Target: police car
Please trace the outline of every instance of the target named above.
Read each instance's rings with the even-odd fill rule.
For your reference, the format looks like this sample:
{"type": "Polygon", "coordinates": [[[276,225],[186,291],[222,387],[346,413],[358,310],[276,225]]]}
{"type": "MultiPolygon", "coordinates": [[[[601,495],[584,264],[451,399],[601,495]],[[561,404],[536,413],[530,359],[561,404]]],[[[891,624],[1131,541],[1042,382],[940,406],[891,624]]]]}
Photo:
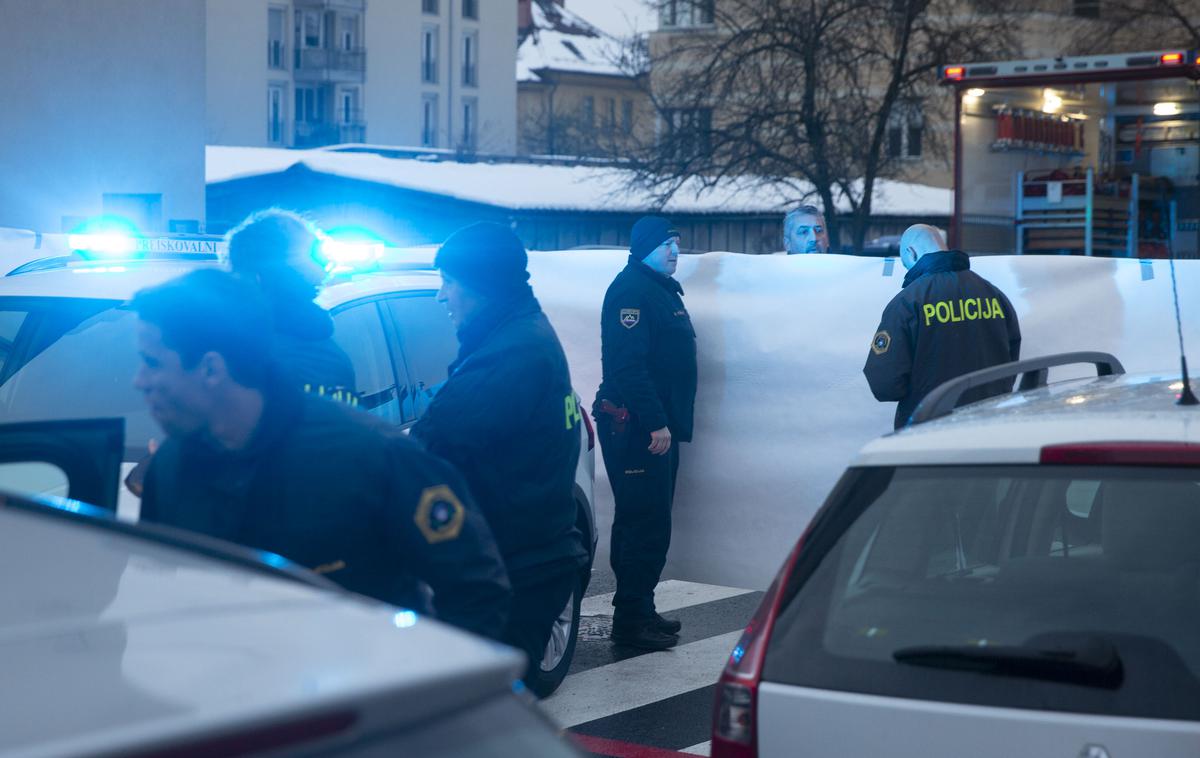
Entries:
{"type": "MultiPolygon", "coordinates": [[[[341,590],[331,583],[284,560],[167,528],[126,523],[77,501],[0,496],[0,562],[8,575],[0,590],[0,661],[5,693],[0,713],[0,754],[7,756],[356,756],[415,755],[437,758],[502,755],[566,758],[577,755],[526,696],[512,690],[524,662],[516,652],[433,621],[341,590]]],[[[44,449],[82,450],[71,431],[25,432],[24,442],[44,449]]],[[[86,460],[80,457],[62,461],[73,486],[85,492],[97,484],[86,460]]],[[[2,435],[0,445],[11,453],[14,436],[2,435]]]]}
{"type": "Polygon", "coordinates": [[[1199,408],[1175,403],[1185,383],[1169,375],[1127,375],[1112,355],[1081,353],[1017,362],[970,374],[940,386],[917,410],[909,427],[868,444],[845,473],[792,552],[730,658],[718,683],[711,755],[722,758],[757,756],[1050,756],[1102,758],[1195,756],[1200,743],[1200,417],[1199,408]],[[1019,391],[954,409],[962,393],[985,382],[1022,375],[1019,391]],[[1047,370],[1081,362],[1095,365],[1095,377],[1046,384],[1047,370]]]}
{"type": "MultiPolygon", "coordinates": [[[[203,266],[218,266],[222,242],[210,237],[128,238],[120,235],[40,236],[38,256],[13,267],[0,281],[0,418],[7,422],[45,422],[119,417],[125,419],[121,478],[147,457],[149,446],[161,433],[131,381],[138,367],[134,336],[135,315],[121,306],[137,291],[203,266]]],[[[401,426],[411,425],[424,412],[457,352],[457,340],[445,310],[434,298],[441,281],[431,267],[432,251],[387,251],[379,245],[340,243],[328,247],[335,260],[335,276],[318,298],[335,320],[335,338],[354,363],[360,408],[401,426]]],[[[561,612],[530,688],[546,696],[559,685],[570,667],[579,621],[579,606],[590,576],[590,561],[580,575],[580,587],[561,612]]],[[[597,538],[593,510],[595,434],[585,413],[575,490],[579,527],[593,556],[597,538]]],[[[33,463],[12,470],[4,483],[35,494],[67,495],[61,475],[45,465],[33,463]]],[[[136,520],[139,500],[122,486],[117,511],[124,520],[136,520]]]]}

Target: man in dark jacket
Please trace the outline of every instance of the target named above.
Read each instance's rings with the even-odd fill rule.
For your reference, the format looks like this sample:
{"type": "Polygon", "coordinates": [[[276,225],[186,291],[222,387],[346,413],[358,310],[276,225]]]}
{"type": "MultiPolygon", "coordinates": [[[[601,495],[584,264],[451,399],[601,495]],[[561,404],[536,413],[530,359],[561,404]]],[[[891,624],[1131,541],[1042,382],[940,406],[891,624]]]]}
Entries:
{"type": "Polygon", "coordinates": [[[612,641],[648,649],[666,649],[677,644],[680,621],[661,618],[654,605],[654,591],[665,563],[671,532],[671,511],[679,459],[679,443],[691,441],[697,378],[696,336],[682,299],[683,289],[672,276],[677,266],[679,234],[664,217],[649,216],[639,219],[632,228],[630,261],[606,291],[601,313],[602,379],[594,407],[605,466],[614,493],[615,511],[611,540],[611,561],[616,579],[612,641]]]}
{"type": "MultiPolygon", "coordinates": [[[[1017,314],[1002,291],[970,270],[970,259],[964,252],[948,250],[940,232],[934,226],[914,225],[904,232],[900,242],[901,258],[908,271],[901,290],[885,308],[863,370],[875,397],[882,402],[898,401],[894,424],[896,430],[904,426],[922,399],[940,384],[967,373],[1019,359],[1021,337],[1017,314]]],[[[966,392],[960,401],[961,405],[1012,390],[1012,379],[995,382],[966,392]]]]}
{"type": "Polygon", "coordinates": [[[514,597],[504,640],[526,652],[533,668],[541,661],[553,624],[579,586],[579,575],[589,556],[576,526],[577,512],[573,494],[583,418],[576,405],[565,355],[554,331],[529,287],[526,250],[513,232],[504,226],[482,222],[457,231],[441,247],[434,258],[443,280],[437,299],[447,307],[461,346],[446,381],[410,434],[460,470],[491,526],[513,586],[514,597]]]}
{"type": "Polygon", "coordinates": [[[307,392],[354,403],[355,376],[353,364],[346,354],[333,340],[334,324],[329,314],[313,301],[327,274],[321,262],[319,238],[313,225],[296,213],[278,209],[271,209],[253,214],[228,234],[228,256],[232,272],[257,283],[271,307],[276,333],[272,355],[282,374],[307,392]]]}
{"type": "Polygon", "coordinates": [[[201,270],[137,294],[132,304],[139,317],[138,346],[143,362],[134,383],[168,437],[150,463],[141,508],[142,520],[186,529],[274,553],[321,573],[348,589],[398,605],[426,611],[423,582],[433,589],[433,609],[443,621],[496,638],[506,620],[510,588],[492,535],[458,475],[449,466],[420,449],[391,426],[345,404],[308,394],[272,373],[268,309],[255,288],[223,271],[201,270]]]}

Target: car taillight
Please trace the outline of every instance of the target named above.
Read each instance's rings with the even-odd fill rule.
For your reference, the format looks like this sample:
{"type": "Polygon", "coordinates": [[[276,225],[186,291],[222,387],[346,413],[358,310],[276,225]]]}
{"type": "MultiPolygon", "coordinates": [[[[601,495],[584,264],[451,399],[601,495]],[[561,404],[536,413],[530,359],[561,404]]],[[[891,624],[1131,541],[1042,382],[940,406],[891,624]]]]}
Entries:
{"type": "Polygon", "coordinates": [[[1181,65],[1184,61],[1184,54],[1179,52],[1169,53],[1160,55],[1160,61],[1162,65],[1181,65]]]}
{"type": "Polygon", "coordinates": [[[713,716],[711,754],[712,758],[754,758],[757,754],[757,697],[766,649],[784,591],[808,533],[807,529],[769,588],[730,656],[718,681],[713,716]]]}
{"type": "Polygon", "coordinates": [[[1200,466],[1200,445],[1171,442],[1102,442],[1053,445],[1041,448],[1040,463],[1050,465],[1118,465],[1141,466],[1200,466]]]}
{"type": "Polygon", "coordinates": [[[588,437],[588,444],[587,449],[590,451],[594,449],[595,443],[595,433],[593,423],[589,414],[586,412],[583,413],[583,417],[588,437]]]}
{"type": "Polygon", "coordinates": [[[191,742],[134,753],[135,758],[206,758],[210,756],[246,756],[267,752],[278,754],[299,748],[304,744],[329,738],[349,730],[357,721],[356,713],[343,711],[276,724],[213,737],[204,737],[191,742]]]}
{"type": "Polygon", "coordinates": [[[965,67],[959,66],[951,66],[944,69],[944,78],[949,81],[962,81],[965,75],[965,67]]]}

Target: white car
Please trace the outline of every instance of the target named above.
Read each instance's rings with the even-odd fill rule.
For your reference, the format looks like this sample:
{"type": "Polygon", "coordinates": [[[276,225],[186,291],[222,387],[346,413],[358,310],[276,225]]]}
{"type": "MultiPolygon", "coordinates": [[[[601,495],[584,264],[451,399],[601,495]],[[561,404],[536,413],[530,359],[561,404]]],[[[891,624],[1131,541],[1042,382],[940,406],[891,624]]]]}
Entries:
{"type": "MultiPolygon", "coordinates": [[[[526,696],[514,693],[513,684],[524,663],[516,652],[425,618],[350,593],[282,559],[165,528],[120,522],[107,513],[71,500],[30,500],[0,493],[0,563],[7,571],[0,589],[0,668],[4,678],[0,709],[0,755],[27,758],[70,756],[428,756],[438,758],[513,755],[564,758],[577,755],[526,696]]],[[[79,451],[95,440],[71,437],[71,432],[24,432],[23,443],[79,451]]],[[[0,449],[8,459],[21,447],[15,436],[0,432],[0,449]]],[[[67,475],[84,491],[92,485],[86,472],[76,481],[76,465],[67,462],[67,475]]]]}
{"type": "MultiPolygon", "coordinates": [[[[150,440],[162,435],[131,382],[139,364],[134,341],[135,315],[121,306],[136,292],[200,267],[217,265],[217,257],[203,241],[189,240],[204,249],[176,253],[167,239],[138,261],[107,258],[88,260],[69,254],[27,261],[0,278],[0,417],[5,423],[120,418],[125,420],[121,477],[146,457],[150,440]]],[[[410,255],[396,265],[399,270],[340,276],[322,290],[318,301],[334,315],[335,338],[354,363],[360,408],[406,428],[422,414],[458,352],[454,329],[444,309],[435,299],[440,279],[419,255],[414,263],[410,255]]],[[[561,612],[530,688],[543,697],[560,685],[571,664],[579,621],[579,606],[592,572],[590,563],[580,573],[580,587],[561,612]]],[[[597,539],[593,508],[595,436],[589,416],[584,414],[581,454],[577,465],[575,495],[580,529],[593,557],[597,539]]],[[[23,492],[65,495],[61,478],[42,465],[10,469],[9,488],[19,481],[23,492]]],[[[126,488],[121,486],[118,516],[136,521],[139,500],[126,488]]]]}
{"type": "Polygon", "coordinates": [[[713,757],[838,756],[1038,756],[1071,758],[1192,757],[1200,754],[1200,408],[1175,404],[1184,383],[1170,375],[1128,376],[1112,355],[1079,353],[1013,363],[968,375],[936,389],[915,413],[913,425],[866,445],[802,536],[730,659],[719,682],[713,727],[713,757]],[[954,410],[960,395],[972,385],[1023,374],[1021,390],[954,410]],[[1080,361],[1097,365],[1098,377],[1045,384],[1046,369],[1080,361]]]}

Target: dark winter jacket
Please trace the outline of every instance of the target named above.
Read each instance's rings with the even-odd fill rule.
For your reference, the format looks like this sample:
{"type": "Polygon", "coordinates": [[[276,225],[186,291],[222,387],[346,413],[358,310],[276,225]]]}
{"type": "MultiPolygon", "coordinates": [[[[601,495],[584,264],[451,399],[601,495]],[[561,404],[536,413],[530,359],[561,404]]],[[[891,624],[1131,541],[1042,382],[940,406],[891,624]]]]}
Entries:
{"type": "Polygon", "coordinates": [[[349,356],[333,341],[334,327],[333,320],[326,311],[314,302],[300,298],[272,298],[271,303],[275,324],[273,358],[281,373],[297,387],[311,394],[346,399],[352,398],[356,387],[354,368],[349,356]]]}
{"type": "Polygon", "coordinates": [[[668,427],[675,442],[687,442],[692,440],[695,395],[697,390],[697,360],[696,335],[682,299],[683,289],[675,279],[660,274],[632,256],[627,265],[612,282],[604,298],[601,315],[602,381],[597,396],[595,413],[603,399],[628,409],[639,428],[648,432],[668,427]]]}
{"type": "Polygon", "coordinates": [[[343,404],[304,394],[279,379],[268,392],[262,420],[246,450],[230,452],[199,435],[166,441],[155,455],[147,474],[140,519],[186,529],[280,555],[325,575],[347,589],[401,606],[427,611],[420,580],[434,590],[434,611],[445,621],[494,638],[502,632],[510,600],[510,586],[493,537],[455,470],[422,450],[392,426],[343,404]]]}
{"type": "MultiPolygon", "coordinates": [[[[906,275],[903,288],[885,308],[863,370],[875,397],[881,401],[898,401],[894,428],[903,427],[922,399],[940,384],[963,374],[1018,359],[1021,339],[1017,314],[1003,292],[970,270],[969,256],[957,250],[923,255],[906,275]]],[[[1012,379],[995,382],[964,393],[960,405],[1012,390],[1012,379]]]]}
{"type": "Polygon", "coordinates": [[[583,565],[587,556],[576,522],[574,483],[580,448],[582,416],[576,405],[565,354],[553,328],[526,284],[517,296],[492,304],[459,329],[460,350],[446,381],[410,433],[429,450],[458,467],[489,522],[514,585],[523,585],[547,572],[583,565]]]}

